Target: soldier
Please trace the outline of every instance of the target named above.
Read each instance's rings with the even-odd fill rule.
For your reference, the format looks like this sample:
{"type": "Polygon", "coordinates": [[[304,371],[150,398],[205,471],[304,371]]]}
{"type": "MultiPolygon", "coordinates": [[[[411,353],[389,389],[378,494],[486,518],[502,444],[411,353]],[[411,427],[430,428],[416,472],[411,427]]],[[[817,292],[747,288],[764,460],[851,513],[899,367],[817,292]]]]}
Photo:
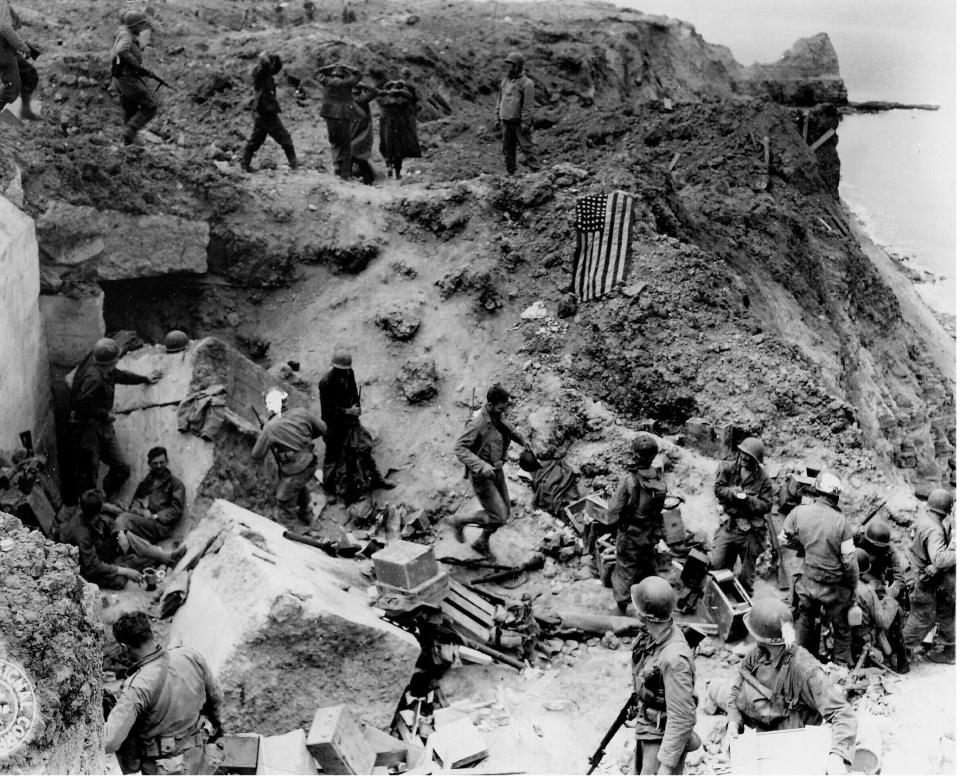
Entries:
{"type": "Polygon", "coordinates": [[[664,535],[662,513],[667,490],[662,472],[652,464],[659,450],[653,436],[642,434],[631,442],[632,468],[621,480],[608,506],[608,526],[615,526],[617,530],[616,549],[616,563],[612,576],[612,587],[617,606],[621,613],[625,613],[631,598],[631,587],[643,579],[657,574],[655,545],[664,535]]]}
{"type": "Polygon", "coordinates": [[[288,394],[281,389],[273,388],[267,392],[267,406],[276,412],[264,425],[252,451],[252,458],[256,461],[262,461],[271,449],[276,457],[280,477],[276,492],[277,511],[276,521],[296,522],[298,517],[304,523],[309,524],[312,518],[309,513],[310,497],[306,485],[314,474],[318,461],[311,441],[327,433],[327,426],[310,411],[302,408],[288,409],[288,394]]]}
{"type": "Polygon", "coordinates": [[[79,512],[74,512],[60,530],[61,542],[76,546],[79,550],[79,563],[81,575],[87,580],[103,588],[123,589],[128,579],[140,583],[141,577],[140,570],[154,563],[174,566],[186,552],[185,546],[178,546],[172,551],[168,552],[150,543],[132,531],[122,531],[118,529],[112,518],[102,514],[103,494],[96,490],[88,490],[81,495],[79,512]]]}
{"type": "Polygon", "coordinates": [[[369,85],[361,83],[354,90],[355,105],[364,117],[354,125],[351,146],[351,154],[352,166],[357,169],[364,184],[370,185],[376,180],[376,175],[370,161],[373,145],[373,125],[370,104],[378,93],[377,89],[369,85]]]}
{"type": "Polygon", "coordinates": [[[908,555],[915,573],[914,585],[910,597],[910,611],[904,627],[904,638],[907,648],[916,655],[921,655],[923,638],[937,624],[936,648],[924,655],[930,662],[955,664],[955,569],[956,565],[955,536],[944,525],[954,508],[954,496],[945,489],[936,489],[928,496],[924,513],[917,519],[914,538],[908,549],[908,555]]]}
{"type": "Polygon", "coordinates": [[[871,558],[863,548],[857,548],[856,555],[859,573],[859,580],[855,593],[855,602],[860,614],[860,623],[852,623],[851,657],[859,658],[865,647],[879,650],[883,657],[895,656],[897,673],[909,672],[909,668],[902,636],[902,621],[900,608],[892,589],[888,589],[883,583],[871,574],[871,558]]]}
{"type": "Polygon", "coordinates": [[[123,682],[119,696],[105,723],[104,749],[107,754],[118,752],[131,735],[136,764],[127,766],[124,772],[135,772],[137,768],[145,775],[213,775],[222,758],[222,747],[217,744],[222,735],[221,712],[223,699],[220,687],[203,657],[190,647],[180,646],[167,650],[155,639],[147,613],[134,612],[121,615],[113,625],[113,633],[118,643],[127,647],[136,660],[123,682]]]}
{"type": "Polygon", "coordinates": [[[854,532],[854,542],[856,547],[865,551],[869,558],[869,572],[872,577],[885,584],[888,591],[897,600],[907,587],[904,559],[898,549],[891,545],[891,529],[887,522],[876,517],[864,527],[857,528],[854,532]]]}
{"type": "Polygon", "coordinates": [[[719,464],[715,479],[714,494],[726,514],[715,535],[711,563],[714,569],[732,569],[739,555],[741,562],[741,571],[738,578],[745,590],[752,595],[756,560],[763,550],[768,531],[765,516],[771,510],[774,500],[772,484],[763,466],[764,448],[762,441],[754,436],[741,441],[735,461],[723,461],[719,464]]]}
{"type": "Polygon", "coordinates": [[[276,95],[276,85],[274,77],[282,67],[282,61],[278,55],[261,52],[252,73],[254,87],[253,114],[254,126],[250,137],[244,149],[241,165],[242,171],[251,172],[250,164],[254,155],[269,135],[280,145],[286,155],[290,169],[296,169],[299,164],[291,137],[278,115],[281,111],[276,95]]]}
{"type": "Polygon", "coordinates": [[[338,177],[349,181],[352,170],[352,146],[354,125],[363,120],[363,114],[354,102],[354,88],[361,82],[362,74],[359,70],[343,63],[337,63],[319,68],[318,79],[324,87],[324,97],[321,109],[321,116],[325,119],[335,172],[338,177]]]}
{"type": "Polygon", "coordinates": [[[148,540],[155,542],[171,537],[178,523],[183,516],[185,501],[185,486],[170,471],[167,451],[164,447],[158,446],[150,449],[147,456],[149,473],[137,486],[132,503],[129,510],[121,513],[118,519],[118,527],[132,531],[148,540]]]}
{"type": "Polygon", "coordinates": [[[19,32],[21,26],[20,19],[6,0],[0,0],[0,110],[20,97],[21,101],[20,119],[35,120],[39,118],[32,110],[31,102],[32,96],[38,85],[39,80],[36,68],[28,62],[27,58],[36,60],[40,53],[39,49],[24,40],[19,32]]]}
{"type": "Polygon", "coordinates": [[[482,554],[490,554],[489,539],[508,520],[510,511],[510,497],[502,468],[511,442],[515,441],[529,451],[530,443],[504,416],[511,399],[509,393],[498,383],[487,391],[485,406],[468,422],[465,430],[456,443],[455,454],[465,467],[475,493],[483,508],[472,516],[452,518],[458,541],[464,542],[463,527],[471,524],[482,527],[481,536],[472,544],[472,548],[482,554]]]}
{"type": "Polygon", "coordinates": [[[676,601],[676,592],[665,579],[651,575],[631,587],[631,597],[642,625],[632,647],[632,675],[638,710],[635,728],[637,743],[634,774],[682,774],[687,751],[697,747],[693,729],[696,722],[695,667],[693,653],[680,629],[675,625],[672,616],[676,601]]]}
{"type": "Polygon", "coordinates": [[[120,96],[126,123],[123,139],[124,146],[133,143],[137,133],[153,119],[158,109],[156,102],[144,81],[142,72],[143,50],[149,45],[152,33],[152,26],[145,13],[134,10],[128,10],[121,13],[121,22],[111,52],[111,73],[120,96]]]}
{"type": "Polygon", "coordinates": [[[146,376],[119,369],[117,363],[121,355],[116,342],[110,338],[101,338],[77,368],[72,384],[70,398],[70,420],[76,448],[76,492],[97,487],[98,466],[101,461],[110,468],[103,482],[103,490],[111,500],[130,476],[130,468],[125,462],[115,437],[112,412],[116,384],[155,384],[163,375],[162,369],[156,369],[146,376]]]}
{"type": "Polygon", "coordinates": [[[744,621],[756,644],[741,661],[738,677],[730,684],[710,684],[708,691],[711,702],[724,709],[728,720],[724,745],[728,750],[730,740],[743,731],[745,724],[761,731],[776,731],[818,725],[824,721],[830,725],[832,741],[827,770],[828,774],[845,774],[852,762],[857,732],[856,715],[842,690],[829,680],[821,664],[801,646],[795,644],[792,616],[788,607],[775,598],[757,599],[744,621]]]}
{"type": "Polygon", "coordinates": [[[829,620],[833,630],[833,660],[840,664],[852,665],[850,649],[851,635],[847,612],[854,603],[854,594],[859,579],[852,530],[839,508],[840,480],[833,474],[824,470],[816,477],[813,488],[816,493],[814,502],[794,508],[785,520],[780,540],[804,555],[801,575],[795,586],[798,618],[797,629],[799,643],[812,654],[818,655],[821,633],[815,624],[823,611],[822,621],[829,620]]]}
{"type": "Polygon", "coordinates": [[[507,72],[500,85],[496,109],[496,122],[503,134],[503,142],[502,149],[508,174],[514,174],[516,170],[516,153],[519,146],[524,159],[524,163],[535,171],[541,167],[535,155],[532,138],[534,99],[534,83],[524,72],[524,57],[518,52],[511,52],[506,57],[507,72]]]}
{"type": "Polygon", "coordinates": [[[331,370],[318,382],[322,417],[327,426],[326,445],[323,467],[323,486],[328,495],[339,497],[349,504],[371,489],[393,490],[396,485],[383,477],[373,456],[373,437],[359,422],[362,411],[360,395],[352,365],[352,354],[346,349],[338,346],[332,357],[331,370]]]}

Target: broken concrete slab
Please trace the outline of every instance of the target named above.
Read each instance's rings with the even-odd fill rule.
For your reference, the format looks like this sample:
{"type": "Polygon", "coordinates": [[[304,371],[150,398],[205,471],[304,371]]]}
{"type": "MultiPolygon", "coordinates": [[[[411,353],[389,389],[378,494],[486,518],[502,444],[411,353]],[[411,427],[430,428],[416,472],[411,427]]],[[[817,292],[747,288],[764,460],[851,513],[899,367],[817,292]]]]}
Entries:
{"type": "Polygon", "coordinates": [[[192,574],[190,595],[171,623],[170,644],[188,644],[204,655],[224,688],[224,720],[229,729],[275,734],[295,723],[307,728],[313,720],[319,702],[348,702],[357,718],[374,727],[388,728],[421,651],[413,635],[381,620],[362,595],[366,585],[356,563],[328,556],[322,551],[283,538],[283,526],[223,500],[216,500],[187,542],[190,549],[226,528],[225,540],[217,553],[203,557],[192,574]]]}
{"type": "Polygon", "coordinates": [[[209,225],[204,221],[196,221],[168,215],[137,215],[50,200],[46,211],[37,218],[37,236],[41,249],[52,263],[70,265],[94,263],[102,280],[117,280],[150,277],[174,273],[205,273],[207,269],[207,246],[209,242],[209,225]]]}
{"type": "Polygon", "coordinates": [[[54,295],[40,295],[39,303],[50,361],[59,367],[70,368],[77,366],[91,349],[96,340],[104,335],[105,327],[103,315],[104,292],[98,287],[87,290],[80,296],[54,295]]]}

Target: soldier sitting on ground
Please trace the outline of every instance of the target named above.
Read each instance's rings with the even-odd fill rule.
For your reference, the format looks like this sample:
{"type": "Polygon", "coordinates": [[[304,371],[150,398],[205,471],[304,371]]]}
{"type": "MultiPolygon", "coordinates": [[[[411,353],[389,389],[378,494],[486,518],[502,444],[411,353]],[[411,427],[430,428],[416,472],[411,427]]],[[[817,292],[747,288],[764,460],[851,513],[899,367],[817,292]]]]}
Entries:
{"type": "Polygon", "coordinates": [[[132,531],[146,539],[155,542],[171,537],[183,514],[185,499],[185,488],[182,482],[171,473],[168,466],[168,455],[165,447],[157,446],[149,450],[147,457],[150,473],[138,484],[129,510],[120,513],[117,523],[119,529],[132,531]]]}
{"type": "Polygon", "coordinates": [[[152,544],[132,531],[119,531],[113,519],[102,513],[103,494],[96,490],[88,490],[80,496],[80,509],[60,529],[61,542],[76,546],[79,550],[80,574],[87,580],[103,588],[123,589],[128,579],[140,583],[142,569],[153,564],[174,566],[186,554],[186,547],[180,546],[168,552],[152,544]]]}

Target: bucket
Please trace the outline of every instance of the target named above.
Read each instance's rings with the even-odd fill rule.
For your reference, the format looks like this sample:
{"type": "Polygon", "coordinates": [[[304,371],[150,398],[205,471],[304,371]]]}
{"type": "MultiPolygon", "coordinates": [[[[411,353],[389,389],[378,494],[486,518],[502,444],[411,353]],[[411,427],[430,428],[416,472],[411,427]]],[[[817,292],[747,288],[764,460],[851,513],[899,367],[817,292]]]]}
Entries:
{"type": "Polygon", "coordinates": [[[854,755],[850,772],[871,775],[880,773],[882,748],[882,736],[877,718],[863,711],[857,711],[858,728],[854,755]]]}

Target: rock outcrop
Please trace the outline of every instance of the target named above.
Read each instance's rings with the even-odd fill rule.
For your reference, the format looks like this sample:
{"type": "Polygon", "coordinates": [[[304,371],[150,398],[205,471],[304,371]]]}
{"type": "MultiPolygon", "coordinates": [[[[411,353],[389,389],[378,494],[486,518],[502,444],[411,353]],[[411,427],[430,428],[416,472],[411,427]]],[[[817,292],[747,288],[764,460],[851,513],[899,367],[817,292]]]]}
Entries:
{"type": "MultiPolygon", "coordinates": [[[[0,757],[0,774],[96,774],[105,772],[102,742],[102,633],[99,590],[79,577],[76,549],[46,540],[40,533],[26,530],[16,518],[0,512],[0,658],[21,666],[31,682],[40,711],[31,739],[7,759],[0,757]]],[[[2,716],[5,736],[11,722],[2,716]]],[[[10,703],[0,694],[0,703],[10,703]]]]}
{"type": "Polygon", "coordinates": [[[821,33],[814,36],[798,40],[777,62],[770,64],[755,64],[745,69],[737,82],[738,90],[748,94],[769,97],[777,102],[789,105],[812,106],[822,102],[845,106],[847,102],[847,91],[840,74],[839,60],[827,33],[821,33]]]}
{"type": "Polygon", "coordinates": [[[187,543],[192,550],[222,531],[224,540],[217,553],[204,557],[191,576],[189,596],[171,623],[170,642],[188,644],[204,655],[223,686],[225,695],[224,721],[229,731],[254,731],[264,735],[278,735],[297,725],[308,729],[318,707],[345,702],[360,719],[375,727],[388,728],[421,651],[411,634],[380,620],[365,598],[366,585],[355,562],[334,558],[317,549],[282,538],[283,526],[222,500],[216,500],[187,543]]]}

